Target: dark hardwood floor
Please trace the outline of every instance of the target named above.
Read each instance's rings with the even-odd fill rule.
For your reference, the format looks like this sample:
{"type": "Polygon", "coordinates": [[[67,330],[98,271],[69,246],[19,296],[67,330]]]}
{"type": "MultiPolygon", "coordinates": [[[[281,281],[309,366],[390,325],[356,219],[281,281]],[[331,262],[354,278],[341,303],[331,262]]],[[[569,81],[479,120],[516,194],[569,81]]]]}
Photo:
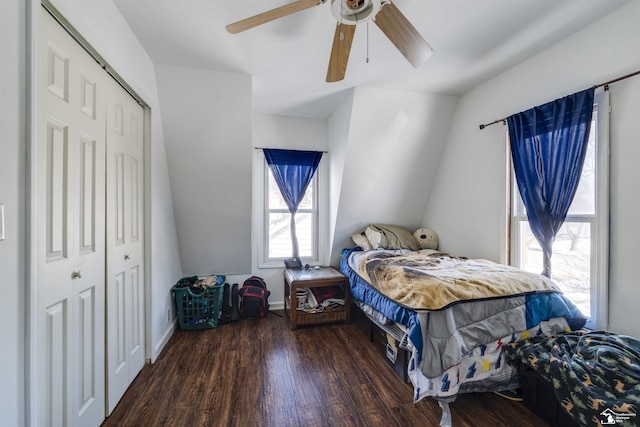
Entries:
{"type": "MultiPolygon", "coordinates": [[[[441,411],[436,401],[428,397],[413,405],[413,386],[402,382],[369,338],[367,323],[358,310],[354,308],[351,324],[318,325],[289,330],[287,318],[271,314],[263,320],[244,320],[204,331],[176,331],[156,362],[145,366],[103,427],[122,426],[364,426],[439,426],[441,411]]],[[[454,427],[547,426],[544,422],[521,403],[507,400],[492,393],[460,395],[451,406],[454,427]]]]}

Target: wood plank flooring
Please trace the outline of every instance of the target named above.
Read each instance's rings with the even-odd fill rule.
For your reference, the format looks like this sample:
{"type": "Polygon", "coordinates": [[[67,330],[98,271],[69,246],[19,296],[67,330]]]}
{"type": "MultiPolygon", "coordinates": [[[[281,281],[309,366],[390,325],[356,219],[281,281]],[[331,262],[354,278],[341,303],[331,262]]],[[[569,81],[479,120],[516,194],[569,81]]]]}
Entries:
{"type": "MultiPolygon", "coordinates": [[[[294,331],[289,330],[288,319],[271,314],[265,319],[240,321],[213,329],[200,331],[176,331],[156,362],[145,366],[103,427],[120,426],[277,426],[357,426],[376,427],[439,426],[441,411],[437,403],[428,397],[414,405],[412,401],[413,390],[411,385],[403,383],[380,353],[376,344],[370,341],[366,321],[355,308],[352,312],[352,323],[301,327],[294,331]]],[[[531,427],[548,425],[521,403],[507,400],[492,393],[460,395],[451,406],[454,427],[481,427],[508,426],[531,427]]]]}

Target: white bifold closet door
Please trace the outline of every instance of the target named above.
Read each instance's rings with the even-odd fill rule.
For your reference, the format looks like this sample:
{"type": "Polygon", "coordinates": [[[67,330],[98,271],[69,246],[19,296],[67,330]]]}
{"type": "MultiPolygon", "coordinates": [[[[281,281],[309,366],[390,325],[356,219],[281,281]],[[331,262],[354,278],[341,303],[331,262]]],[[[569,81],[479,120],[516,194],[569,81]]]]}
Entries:
{"type": "Polygon", "coordinates": [[[33,358],[31,401],[35,406],[33,426],[97,426],[103,421],[105,413],[105,129],[106,84],[109,78],[101,68],[58,24],[45,10],[41,8],[38,73],[38,140],[35,155],[34,187],[35,193],[34,210],[36,246],[33,301],[34,339],[30,353],[33,358]]]}
{"type": "Polygon", "coordinates": [[[143,197],[143,109],[113,80],[107,96],[107,304],[107,365],[108,399],[107,408],[109,415],[145,363],[144,334],[144,296],[143,197]]]}
{"type": "Polygon", "coordinates": [[[35,264],[31,305],[34,319],[31,355],[33,368],[30,392],[34,426],[84,427],[99,426],[116,405],[145,362],[144,309],[144,218],[143,109],[56,21],[45,9],[41,8],[38,48],[37,141],[34,154],[34,218],[35,264]]]}

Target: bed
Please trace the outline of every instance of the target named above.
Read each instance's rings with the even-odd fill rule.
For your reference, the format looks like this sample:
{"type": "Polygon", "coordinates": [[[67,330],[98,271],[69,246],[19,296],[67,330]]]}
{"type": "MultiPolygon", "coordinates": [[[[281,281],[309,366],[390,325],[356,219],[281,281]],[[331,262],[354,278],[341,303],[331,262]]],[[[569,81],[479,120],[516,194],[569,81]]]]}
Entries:
{"type": "Polygon", "coordinates": [[[572,303],[564,297],[555,284],[544,276],[524,272],[518,269],[484,260],[470,259],[416,246],[405,248],[403,244],[384,244],[383,236],[383,245],[392,249],[358,247],[343,251],[339,270],[349,278],[352,299],[372,321],[382,326],[393,324],[405,331],[400,346],[410,352],[407,372],[414,389],[414,403],[428,396],[436,399],[443,410],[441,425],[450,425],[449,403],[453,402],[459,393],[507,390],[518,386],[517,372],[506,363],[502,350],[503,345],[538,335],[548,335],[581,328],[586,320],[572,303]]]}

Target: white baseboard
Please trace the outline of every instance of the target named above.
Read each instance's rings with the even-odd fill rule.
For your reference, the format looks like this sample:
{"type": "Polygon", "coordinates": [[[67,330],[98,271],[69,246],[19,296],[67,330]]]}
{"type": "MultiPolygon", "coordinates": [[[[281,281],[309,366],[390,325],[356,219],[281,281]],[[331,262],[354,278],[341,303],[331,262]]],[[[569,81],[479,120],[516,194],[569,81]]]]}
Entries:
{"type": "Polygon", "coordinates": [[[159,342],[154,346],[153,353],[151,359],[151,363],[154,363],[157,358],[173,334],[176,328],[176,321],[174,320],[162,336],[159,342]]]}
{"type": "Polygon", "coordinates": [[[280,301],[280,302],[271,303],[270,301],[269,305],[269,309],[272,310],[284,310],[284,301],[280,301]]]}

